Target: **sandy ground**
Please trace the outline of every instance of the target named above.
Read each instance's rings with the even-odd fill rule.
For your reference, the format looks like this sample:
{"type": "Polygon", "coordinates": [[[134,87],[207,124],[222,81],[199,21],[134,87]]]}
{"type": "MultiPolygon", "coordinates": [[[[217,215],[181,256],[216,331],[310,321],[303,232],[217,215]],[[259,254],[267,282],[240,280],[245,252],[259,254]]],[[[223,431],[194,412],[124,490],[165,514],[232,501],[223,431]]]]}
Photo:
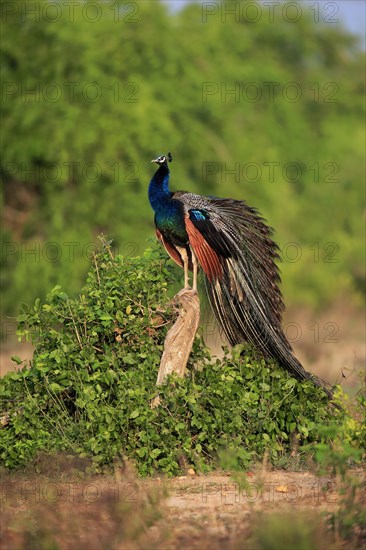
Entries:
{"type": "MultiPolygon", "coordinates": [[[[168,480],[161,478],[143,480],[123,474],[112,477],[102,476],[81,480],[73,475],[58,477],[45,475],[6,477],[2,479],[2,515],[1,532],[3,549],[35,548],[88,549],[163,549],[260,548],[251,537],[266,518],[280,518],[280,525],[274,524],[279,536],[278,545],[269,547],[284,550],[293,550],[290,542],[281,542],[281,529],[292,529],[298,537],[304,536],[303,530],[310,529],[316,534],[313,548],[343,548],[342,544],[326,543],[328,535],[321,520],[322,516],[337,509],[339,498],[337,481],[329,477],[316,477],[312,472],[260,471],[242,475],[239,481],[221,473],[202,476],[183,476],[168,480]]],[[[361,476],[362,472],[356,471],[354,476],[361,476]]]]}

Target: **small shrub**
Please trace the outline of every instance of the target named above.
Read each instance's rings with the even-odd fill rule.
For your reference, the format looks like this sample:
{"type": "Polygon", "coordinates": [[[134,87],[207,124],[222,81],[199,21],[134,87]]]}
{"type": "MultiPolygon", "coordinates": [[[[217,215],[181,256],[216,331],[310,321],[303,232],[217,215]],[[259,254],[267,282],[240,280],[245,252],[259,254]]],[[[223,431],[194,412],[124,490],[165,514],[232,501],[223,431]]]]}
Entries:
{"type": "Polygon", "coordinates": [[[85,287],[78,298],[70,299],[60,287],[54,288],[43,305],[38,299],[32,308],[24,307],[19,317],[19,336],[34,340],[35,348],[32,360],[18,371],[7,374],[0,382],[0,391],[7,424],[1,431],[1,458],[7,469],[22,466],[42,451],[72,451],[92,458],[97,469],[126,456],[134,462],[141,476],[160,470],[171,476],[189,464],[199,471],[205,471],[220,464],[225,467],[246,468],[251,461],[267,456],[275,465],[296,446],[325,440],[319,428],[335,419],[341,423],[344,414],[331,406],[323,390],[314,386],[311,381],[299,383],[273,361],[266,361],[248,346],[238,346],[221,360],[211,361],[201,337],[197,334],[185,379],[170,378],[165,386],[159,388],[162,404],[153,410],[149,403],[157,395],[156,378],[167,327],[176,315],[167,291],[174,285],[176,276],[160,251],[149,249],[139,258],[113,257],[109,244],[103,241],[103,247],[94,257],[85,287]]]}
{"type": "MultiPolygon", "coordinates": [[[[366,540],[366,481],[364,473],[361,469],[365,458],[365,425],[364,421],[366,411],[365,388],[361,386],[353,406],[353,416],[348,415],[341,427],[334,421],[327,426],[319,426],[319,430],[323,435],[323,442],[317,443],[314,447],[315,453],[314,457],[321,474],[326,473],[332,475],[335,479],[338,487],[339,497],[339,504],[338,509],[328,515],[327,521],[336,540],[344,541],[356,548],[364,547],[366,540]]],[[[347,398],[344,403],[344,409],[347,405],[347,398]]]]}
{"type": "Polygon", "coordinates": [[[318,514],[314,512],[305,516],[300,513],[284,509],[279,512],[258,512],[254,515],[253,520],[251,537],[249,539],[249,547],[258,550],[288,550],[296,548],[298,550],[322,550],[326,548],[332,548],[332,542],[318,514]]]}

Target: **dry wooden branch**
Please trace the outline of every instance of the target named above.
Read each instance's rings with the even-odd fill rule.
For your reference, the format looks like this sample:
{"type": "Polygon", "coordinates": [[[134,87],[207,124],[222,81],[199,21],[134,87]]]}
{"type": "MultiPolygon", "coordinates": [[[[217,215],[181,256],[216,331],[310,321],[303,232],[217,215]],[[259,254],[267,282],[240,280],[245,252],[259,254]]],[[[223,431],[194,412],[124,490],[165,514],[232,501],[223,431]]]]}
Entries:
{"type": "MultiPolygon", "coordinates": [[[[199,294],[195,291],[182,289],[175,297],[174,300],[179,306],[179,314],[175,323],[169,331],[165,339],[164,349],[159,368],[156,386],[162,385],[168,375],[175,373],[180,377],[184,377],[186,367],[193,343],[195,335],[199,325],[200,309],[199,294]]],[[[152,401],[151,405],[156,407],[160,401],[159,396],[152,401]]]]}

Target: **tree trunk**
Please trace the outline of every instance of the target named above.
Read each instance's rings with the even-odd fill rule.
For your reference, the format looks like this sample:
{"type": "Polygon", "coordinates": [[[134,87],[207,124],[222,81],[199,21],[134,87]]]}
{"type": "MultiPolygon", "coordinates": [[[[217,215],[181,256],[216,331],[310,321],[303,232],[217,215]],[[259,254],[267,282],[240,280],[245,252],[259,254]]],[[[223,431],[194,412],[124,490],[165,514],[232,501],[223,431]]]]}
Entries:
{"type": "MultiPolygon", "coordinates": [[[[200,305],[198,293],[195,291],[183,289],[175,296],[174,300],[179,306],[179,314],[176,321],[167,334],[164,345],[164,349],[159,368],[156,386],[162,385],[168,375],[175,373],[180,377],[184,377],[187,363],[192,347],[195,335],[198,328],[200,315],[200,305]]],[[[160,400],[158,395],[151,403],[153,407],[159,404],[160,400]]]]}

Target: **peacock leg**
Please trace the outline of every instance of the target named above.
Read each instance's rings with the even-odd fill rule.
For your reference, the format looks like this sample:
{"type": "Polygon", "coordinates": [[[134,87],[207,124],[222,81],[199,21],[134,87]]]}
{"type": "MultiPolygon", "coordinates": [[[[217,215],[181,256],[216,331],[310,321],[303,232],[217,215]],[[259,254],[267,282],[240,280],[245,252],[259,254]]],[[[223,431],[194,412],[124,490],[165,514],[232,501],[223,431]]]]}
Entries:
{"type": "Polygon", "coordinates": [[[193,283],[192,290],[197,292],[197,282],[198,270],[198,266],[197,259],[191,247],[191,252],[193,268],[193,283]]]}
{"type": "Polygon", "coordinates": [[[185,291],[190,289],[189,282],[189,278],[188,274],[189,270],[189,262],[187,252],[185,248],[181,247],[177,248],[183,262],[184,272],[184,287],[185,291]]]}

